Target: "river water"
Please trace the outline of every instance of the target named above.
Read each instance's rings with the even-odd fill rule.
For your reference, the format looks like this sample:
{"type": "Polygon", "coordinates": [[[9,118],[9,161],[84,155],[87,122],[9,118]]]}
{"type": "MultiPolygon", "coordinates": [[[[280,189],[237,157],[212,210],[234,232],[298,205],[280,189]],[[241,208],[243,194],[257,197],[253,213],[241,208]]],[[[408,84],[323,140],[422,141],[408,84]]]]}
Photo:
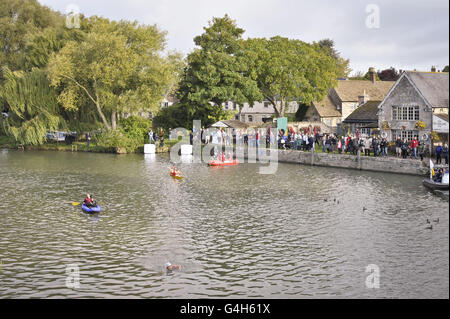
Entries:
{"type": "Polygon", "coordinates": [[[89,154],[84,153],[27,152],[0,150],[0,298],[321,298],[449,298],[449,203],[431,193],[422,186],[420,177],[375,173],[287,164],[280,164],[275,175],[258,175],[258,164],[242,164],[236,167],[210,168],[203,164],[180,164],[185,179],[181,181],[169,178],[169,156],[89,154]],[[101,214],[92,216],[82,213],[80,206],[72,206],[72,202],[81,202],[87,192],[92,192],[103,207],[101,214]],[[164,270],[165,262],[182,265],[182,271],[169,274],[164,270]],[[368,275],[374,288],[379,277],[379,288],[368,289],[366,282],[368,275]],[[433,229],[426,229],[426,219],[431,219],[433,229]],[[79,287],[73,285],[78,275],[79,287]]]}

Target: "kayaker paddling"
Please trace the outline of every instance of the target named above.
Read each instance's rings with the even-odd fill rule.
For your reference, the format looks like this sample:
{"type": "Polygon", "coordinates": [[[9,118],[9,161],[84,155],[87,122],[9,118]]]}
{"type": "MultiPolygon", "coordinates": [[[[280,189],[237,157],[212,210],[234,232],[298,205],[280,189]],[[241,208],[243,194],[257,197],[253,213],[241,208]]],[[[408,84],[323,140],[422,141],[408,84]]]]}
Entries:
{"type": "Polygon", "coordinates": [[[89,208],[93,206],[93,202],[91,198],[91,195],[88,193],[83,203],[88,207],[89,207],[89,208]]]}
{"type": "Polygon", "coordinates": [[[174,178],[181,180],[183,178],[181,173],[177,168],[175,165],[171,170],[170,172],[170,176],[172,176],[174,178]]]}

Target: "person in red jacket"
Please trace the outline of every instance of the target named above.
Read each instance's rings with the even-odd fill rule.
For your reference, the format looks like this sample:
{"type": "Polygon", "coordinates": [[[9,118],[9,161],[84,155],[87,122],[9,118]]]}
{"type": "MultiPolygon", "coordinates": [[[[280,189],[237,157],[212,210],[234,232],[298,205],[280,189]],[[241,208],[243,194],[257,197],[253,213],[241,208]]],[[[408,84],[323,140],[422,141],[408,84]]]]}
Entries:
{"type": "Polygon", "coordinates": [[[416,137],[414,137],[410,144],[410,147],[412,151],[411,157],[414,156],[414,158],[418,159],[417,155],[418,141],[416,137]]]}
{"type": "Polygon", "coordinates": [[[89,194],[87,194],[86,199],[85,197],[84,203],[87,207],[91,207],[92,206],[92,202],[91,195],[89,194]]]}

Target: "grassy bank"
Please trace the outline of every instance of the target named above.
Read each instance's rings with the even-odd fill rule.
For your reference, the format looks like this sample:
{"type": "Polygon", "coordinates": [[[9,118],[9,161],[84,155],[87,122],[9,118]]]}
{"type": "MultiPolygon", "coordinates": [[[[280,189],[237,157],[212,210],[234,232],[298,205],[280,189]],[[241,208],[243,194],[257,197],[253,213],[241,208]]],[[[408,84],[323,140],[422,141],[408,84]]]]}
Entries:
{"type": "MultiPolygon", "coordinates": [[[[93,143],[88,147],[87,142],[74,142],[71,146],[64,143],[48,143],[34,146],[30,145],[23,148],[26,150],[57,151],[66,152],[85,152],[100,153],[123,154],[144,154],[144,145],[138,147],[136,151],[132,152],[127,151],[126,148],[118,147],[107,147],[99,145],[93,143]]],[[[156,147],[156,153],[168,153],[171,147],[177,143],[177,141],[170,141],[166,143],[164,147],[156,147]]],[[[0,147],[8,148],[12,149],[16,149],[19,147],[16,145],[8,144],[5,139],[0,139],[0,147]]]]}

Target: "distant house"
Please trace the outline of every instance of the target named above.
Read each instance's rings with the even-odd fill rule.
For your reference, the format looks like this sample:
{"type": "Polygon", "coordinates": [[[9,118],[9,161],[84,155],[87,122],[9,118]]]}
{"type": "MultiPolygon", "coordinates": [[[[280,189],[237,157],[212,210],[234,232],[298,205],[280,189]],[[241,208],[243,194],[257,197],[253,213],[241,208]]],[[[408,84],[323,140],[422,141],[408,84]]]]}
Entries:
{"type": "Polygon", "coordinates": [[[341,123],[342,115],[337,109],[328,95],[320,102],[313,102],[306,112],[305,117],[306,121],[317,122],[321,122],[325,124],[329,127],[337,127],[341,123]]]}
{"type": "MultiPolygon", "coordinates": [[[[256,124],[260,124],[265,122],[270,121],[276,116],[275,110],[272,104],[266,100],[262,102],[255,102],[253,106],[250,106],[250,104],[246,103],[239,109],[239,120],[246,123],[256,124]]],[[[294,101],[289,103],[287,108],[284,115],[295,115],[298,109],[298,103],[294,101]]],[[[280,105],[280,103],[277,104],[280,105]]]]}
{"type": "Polygon", "coordinates": [[[448,126],[449,90],[449,73],[433,72],[425,72],[405,71],[400,77],[379,106],[378,118],[379,126],[391,140],[399,136],[411,140],[413,137],[422,138],[426,137],[440,121],[447,119],[447,128],[448,126]],[[419,121],[425,123],[425,128],[418,127],[419,121]],[[448,115],[446,117],[437,115],[448,115]]]}
{"type": "Polygon", "coordinates": [[[313,102],[311,106],[308,110],[305,116],[305,120],[310,121],[320,121],[332,127],[339,128],[344,120],[359,107],[369,101],[382,101],[394,84],[394,81],[376,81],[376,74],[373,68],[369,68],[370,80],[355,80],[339,79],[336,87],[329,89],[326,97],[320,102],[313,102]]]}
{"type": "Polygon", "coordinates": [[[245,129],[249,127],[249,125],[237,120],[224,120],[216,122],[212,125],[210,127],[227,129],[229,128],[234,129],[245,129]]]}
{"type": "MultiPolygon", "coordinates": [[[[131,116],[139,116],[145,118],[150,119],[154,118],[152,112],[142,110],[138,112],[126,112],[122,113],[123,118],[127,118],[131,116]]],[[[173,95],[168,95],[161,100],[160,105],[161,109],[166,108],[175,104],[178,103],[178,99],[173,95]]]]}
{"type": "Polygon", "coordinates": [[[382,101],[368,101],[360,106],[347,117],[343,122],[349,129],[350,133],[355,134],[359,130],[360,134],[372,135],[374,129],[378,129],[378,107],[382,101]]]}
{"type": "MultiPolygon", "coordinates": [[[[275,116],[275,112],[274,108],[271,103],[267,101],[259,102],[255,102],[253,106],[248,103],[244,103],[242,106],[232,101],[224,102],[223,109],[229,111],[235,111],[235,119],[245,123],[256,125],[264,123],[272,120],[275,116]]],[[[298,102],[290,102],[285,113],[287,115],[293,115],[297,112],[298,108],[298,102]]]]}
{"type": "Polygon", "coordinates": [[[169,95],[165,97],[164,98],[161,102],[161,108],[165,108],[173,105],[177,103],[178,101],[178,99],[173,95],[169,95]]]}

